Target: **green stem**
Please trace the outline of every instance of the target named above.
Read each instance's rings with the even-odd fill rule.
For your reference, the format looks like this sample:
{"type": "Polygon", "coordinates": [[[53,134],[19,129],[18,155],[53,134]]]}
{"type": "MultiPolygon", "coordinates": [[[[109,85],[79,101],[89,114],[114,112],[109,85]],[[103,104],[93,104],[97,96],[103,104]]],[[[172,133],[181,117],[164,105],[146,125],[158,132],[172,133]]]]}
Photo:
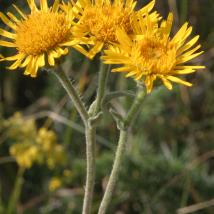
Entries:
{"type": "Polygon", "coordinates": [[[125,149],[125,147],[127,140],[128,133],[127,130],[120,130],[120,133],[119,140],[115,156],[113,167],[111,173],[106,189],[101,203],[99,209],[98,214],[105,214],[109,205],[111,201],[112,197],[116,184],[118,178],[119,172],[125,149]]]}
{"type": "Polygon", "coordinates": [[[7,211],[7,214],[12,214],[16,210],[16,206],[20,196],[23,183],[23,175],[25,170],[23,169],[25,168],[19,168],[16,179],[12,194],[9,200],[7,211]]]}
{"type": "Polygon", "coordinates": [[[68,94],[74,105],[79,113],[81,118],[86,126],[87,125],[89,116],[87,111],[83,103],[76,90],[73,86],[71,82],[68,78],[63,70],[57,71],[53,70],[53,72],[60,82],[61,84],[64,88],[68,94]]]}
{"type": "Polygon", "coordinates": [[[99,75],[98,85],[97,96],[95,100],[90,107],[88,113],[90,116],[88,123],[86,127],[86,143],[87,141],[86,148],[87,169],[86,182],[84,200],[83,205],[83,209],[82,214],[87,214],[91,213],[91,209],[93,197],[95,178],[95,147],[96,137],[95,139],[96,133],[96,124],[90,123],[90,120],[92,120],[96,117],[100,110],[102,101],[105,93],[105,89],[109,70],[108,67],[110,67],[103,64],[101,64],[99,75]]]}
{"type": "Polygon", "coordinates": [[[96,99],[92,105],[91,104],[92,110],[91,108],[90,112],[94,117],[100,110],[102,101],[104,97],[106,85],[110,68],[110,66],[108,65],[103,64],[101,60],[100,66],[99,77],[98,83],[98,87],[96,99]]]}
{"type": "Polygon", "coordinates": [[[87,126],[86,129],[86,157],[87,161],[86,176],[86,181],[84,198],[82,214],[89,214],[91,211],[92,202],[93,198],[94,187],[95,181],[95,143],[96,139],[95,138],[96,128],[94,127],[87,126]]]}
{"type": "Polygon", "coordinates": [[[94,186],[95,168],[94,151],[95,131],[93,127],[89,127],[89,115],[75,88],[73,86],[64,72],[64,71],[60,70],[62,71],[54,71],[55,76],[57,77],[61,84],[64,88],[72,101],[73,102],[75,107],[79,113],[83,121],[85,126],[86,144],[86,151],[87,167],[86,184],[84,202],[83,213],[86,214],[90,213],[91,206],[93,193],[94,186]]]}
{"type": "Polygon", "coordinates": [[[127,141],[128,135],[128,129],[130,128],[142,106],[143,101],[145,96],[145,91],[142,89],[140,89],[129,112],[128,113],[123,123],[123,128],[120,128],[120,135],[118,145],[117,147],[114,161],[113,166],[109,180],[102,200],[99,209],[98,214],[105,214],[108,208],[112,198],[113,193],[115,189],[116,185],[118,179],[122,161],[125,153],[125,146],[127,141]]]}
{"type": "Polygon", "coordinates": [[[144,89],[139,86],[140,87],[138,92],[135,98],[134,102],[131,107],[131,108],[128,113],[124,121],[124,125],[125,129],[127,129],[131,126],[141,109],[145,95],[145,93],[144,89]]]}
{"type": "Polygon", "coordinates": [[[96,100],[91,104],[88,113],[84,105],[75,89],[64,72],[65,71],[53,71],[55,75],[58,79],[66,91],[73,102],[83,121],[85,126],[86,144],[87,173],[86,178],[85,194],[84,196],[83,209],[82,214],[89,214],[91,211],[91,207],[93,196],[94,187],[95,179],[95,148],[96,124],[90,122],[98,115],[104,95],[108,74],[109,69],[106,68],[110,67],[103,64],[101,65],[99,75],[99,80],[96,100]]]}

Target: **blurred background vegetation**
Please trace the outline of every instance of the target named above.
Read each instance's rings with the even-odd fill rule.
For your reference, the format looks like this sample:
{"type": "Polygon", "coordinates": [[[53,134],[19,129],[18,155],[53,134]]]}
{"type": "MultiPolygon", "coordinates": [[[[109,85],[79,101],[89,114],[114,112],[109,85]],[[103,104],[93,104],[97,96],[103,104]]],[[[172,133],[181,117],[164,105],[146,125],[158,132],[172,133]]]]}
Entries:
{"type": "MultiPolygon", "coordinates": [[[[175,19],[174,31],[186,21],[194,26],[194,34],[199,34],[201,43],[205,53],[193,62],[207,66],[206,70],[187,76],[195,85],[191,88],[176,86],[172,92],[162,87],[157,89],[146,99],[141,113],[130,134],[126,157],[123,164],[119,182],[108,213],[144,214],[169,214],[176,213],[183,214],[191,211],[189,206],[195,204],[196,211],[190,213],[206,214],[214,213],[214,144],[214,35],[214,0],[156,0],[156,8],[164,18],[170,10],[174,13],[175,19]]],[[[80,214],[83,197],[85,177],[85,145],[83,124],[64,91],[51,73],[40,71],[38,78],[34,79],[22,75],[23,70],[11,71],[5,70],[6,64],[0,63],[0,213],[5,214],[8,206],[20,195],[16,209],[18,214],[71,214],[80,214]]],[[[110,115],[106,110],[103,121],[98,130],[97,143],[97,171],[94,204],[93,209],[95,214],[107,182],[111,167],[118,136],[118,131],[110,115]]],[[[65,58],[62,65],[81,92],[86,103],[90,103],[94,98],[96,91],[97,73],[99,65],[98,57],[92,61],[87,60],[80,54],[72,50],[69,56],[65,58]]],[[[134,90],[135,85],[132,79],[125,79],[123,75],[111,74],[108,85],[108,90],[120,90],[125,89],[134,90]]],[[[2,13],[12,9],[10,3],[14,3],[26,10],[26,1],[12,1],[0,0],[0,9],[2,13]]],[[[128,109],[132,101],[128,98],[112,101],[112,105],[123,113],[128,109]]],[[[7,49],[0,47],[1,54],[10,55],[7,49]]],[[[138,6],[146,4],[147,0],[140,0],[138,6]]],[[[4,28],[3,22],[0,26],[4,28]]]]}

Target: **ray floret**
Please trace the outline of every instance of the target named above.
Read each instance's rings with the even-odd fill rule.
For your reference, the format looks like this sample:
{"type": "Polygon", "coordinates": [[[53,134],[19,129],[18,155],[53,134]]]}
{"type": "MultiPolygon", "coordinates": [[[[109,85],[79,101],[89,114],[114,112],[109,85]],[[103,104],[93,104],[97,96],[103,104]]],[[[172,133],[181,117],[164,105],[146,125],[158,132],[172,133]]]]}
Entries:
{"type": "Polygon", "coordinates": [[[119,28],[123,28],[127,34],[132,34],[133,32],[132,26],[134,21],[138,17],[142,17],[148,14],[151,19],[155,22],[160,19],[159,15],[155,12],[151,12],[155,4],[155,0],[153,0],[140,10],[135,10],[137,0],[126,0],[128,1],[118,0],[113,1],[105,0],[79,0],[75,3],[71,0],[69,4],[64,4],[63,6],[64,10],[69,10],[71,7],[76,19],[76,24],[73,29],[74,35],[80,45],[76,49],[81,52],[85,55],[91,59],[106,46],[113,43],[117,42],[116,31],[119,28]]]}
{"type": "Polygon", "coordinates": [[[200,36],[196,36],[189,40],[188,39],[192,31],[192,27],[185,23],[175,35],[172,39],[170,37],[173,19],[173,15],[170,13],[167,20],[163,20],[159,27],[147,17],[142,18],[135,21],[135,35],[133,38],[125,32],[124,29],[118,29],[116,33],[118,41],[118,44],[111,45],[104,51],[104,55],[102,58],[106,64],[115,64],[119,66],[111,71],[116,72],[125,72],[127,77],[132,77],[138,81],[143,81],[149,94],[152,90],[154,81],[160,79],[165,86],[170,90],[173,89],[172,82],[189,86],[193,85],[191,83],[181,79],[178,75],[190,74],[199,69],[203,69],[205,66],[191,65],[186,64],[190,61],[204,52],[199,50],[202,46],[196,44],[200,36]]]}
{"type": "Polygon", "coordinates": [[[16,5],[13,5],[18,15],[16,16],[9,12],[6,14],[0,13],[0,18],[4,24],[5,24],[12,30],[8,31],[0,28],[0,46],[2,46],[15,49],[16,54],[8,57],[1,57],[0,61],[15,61],[8,68],[12,70],[19,68],[17,67],[25,68],[24,74],[32,77],[36,77],[39,68],[45,66],[55,66],[55,60],[68,53],[68,46],[72,46],[76,44],[76,42],[73,38],[71,29],[72,25],[71,18],[72,20],[71,14],[68,14],[60,8],[59,0],[55,0],[52,7],[48,7],[47,0],[39,0],[39,7],[36,5],[34,0],[26,0],[30,9],[30,13],[26,14],[19,9],[16,5]]]}

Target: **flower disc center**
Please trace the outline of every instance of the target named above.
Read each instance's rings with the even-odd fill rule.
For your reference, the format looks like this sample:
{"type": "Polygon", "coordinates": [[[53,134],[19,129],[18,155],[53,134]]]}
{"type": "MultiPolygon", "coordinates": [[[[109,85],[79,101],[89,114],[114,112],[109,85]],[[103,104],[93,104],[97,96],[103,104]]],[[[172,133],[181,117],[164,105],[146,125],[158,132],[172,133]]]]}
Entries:
{"type": "Polygon", "coordinates": [[[130,32],[131,30],[131,23],[130,14],[127,10],[122,7],[114,6],[110,5],[106,5],[101,8],[100,7],[92,6],[86,9],[84,15],[82,19],[82,24],[89,27],[88,28],[89,32],[99,40],[103,42],[114,42],[116,41],[116,37],[115,33],[117,28],[123,28],[126,32],[130,32]]]}
{"type": "Polygon", "coordinates": [[[62,14],[52,12],[50,11],[46,12],[42,11],[34,12],[27,17],[27,19],[20,22],[17,27],[17,36],[15,42],[19,51],[28,55],[37,55],[51,50],[66,39],[70,34],[70,29],[69,24],[66,18],[65,14],[61,13],[62,14]]]}
{"type": "Polygon", "coordinates": [[[143,63],[147,65],[148,70],[150,70],[152,74],[153,73],[165,74],[170,72],[174,66],[176,61],[176,51],[175,47],[168,43],[164,41],[156,39],[144,39],[140,44],[140,51],[143,63]]]}

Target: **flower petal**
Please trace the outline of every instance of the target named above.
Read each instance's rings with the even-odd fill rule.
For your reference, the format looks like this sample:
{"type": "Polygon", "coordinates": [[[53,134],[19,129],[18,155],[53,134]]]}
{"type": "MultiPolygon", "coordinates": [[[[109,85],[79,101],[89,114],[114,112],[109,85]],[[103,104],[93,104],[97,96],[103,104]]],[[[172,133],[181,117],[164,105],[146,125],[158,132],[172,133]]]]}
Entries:
{"type": "Polygon", "coordinates": [[[0,17],[5,24],[11,28],[15,30],[17,26],[16,27],[15,23],[13,23],[10,19],[6,18],[8,17],[6,16],[1,12],[0,13],[0,17]]]}
{"type": "Polygon", "coordinates": [[[16,35],[12,33],[0,28],[0,35],[8,38],[13,39],[17,36],[16,35]]]}
{"type": "Polygon", "coordinates": [[[192,84],[179,78],[172,76],[167,76],[166,78],[171,81],[179,84],[182,84],[186,86],[191,87],[192,85],[192,84]]]}

